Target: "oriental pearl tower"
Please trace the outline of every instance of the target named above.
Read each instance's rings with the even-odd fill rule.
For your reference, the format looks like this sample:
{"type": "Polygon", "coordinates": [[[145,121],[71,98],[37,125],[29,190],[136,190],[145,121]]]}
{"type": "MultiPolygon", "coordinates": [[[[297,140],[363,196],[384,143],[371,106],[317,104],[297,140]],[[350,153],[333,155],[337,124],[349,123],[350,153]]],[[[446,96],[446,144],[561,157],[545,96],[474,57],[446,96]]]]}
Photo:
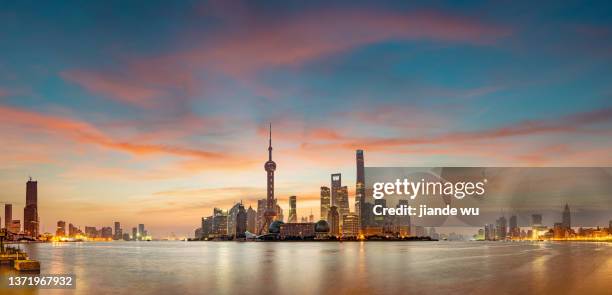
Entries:
{"type": "Polygon", "coordinates": [[[269,131],[269,146],[268,148],[269,158],[264,167],[267,173],[267,195],[266,210],[264,213],[264,221],[260,230],[260,234],[264,234],[268,233],[269,226],[273,221],[276,215],[276,201],[274,197],[274,172],[276,169],[276,163],[272,159],[271,133],[271,124],[270,122],[269,131]]]}

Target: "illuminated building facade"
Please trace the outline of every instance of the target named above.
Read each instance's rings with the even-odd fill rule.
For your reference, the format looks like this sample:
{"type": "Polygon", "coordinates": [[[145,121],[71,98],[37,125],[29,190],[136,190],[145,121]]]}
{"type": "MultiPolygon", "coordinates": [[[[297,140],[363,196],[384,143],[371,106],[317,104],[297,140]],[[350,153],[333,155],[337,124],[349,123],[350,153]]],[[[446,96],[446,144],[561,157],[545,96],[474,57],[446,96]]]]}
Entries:
{"type": "Polygon", "coordinates": [[[562,226],[566,228],[567,229],[571,229],[571,215],[569,207],[567,203],[566,202],[562,216],[562,226]]]}
{"type": "Polygon", "coordinates": [[[331,207],[330,190],[330,188],[325,186],[321,186],[320,191],[320,210],[321,220],[327,220],[330,207],[331,207]]]}
{"type": "Polygon", "coordinates": [[[66,222],[64,221],[58,221],[57,224],[56,233],[55,235],[59,237],[63,237],[66,236],[66,222]]]}
{"type": "Polygon", "coordinates": [[[341,174],[339,173],[334,173],[336,174],[331,174],[331,206],[335,206],[339,208],[338,203],[338,197],[337,193],[341,186],[341,174]]]}
{"type": "Polygon", "coordinates": [[[347,214],[342,217],[342,236],[345,237],[357,237],[359,234],[359,217],[355,214],[347,214]]]}
{"type": "Polygon", "coordinates": [[[255,210],[250,206],[249,207],[246,212],[247,212],[247,231],[249,231],[251,233],[256,233],[257,223],[257,214],[255,210]]]}
{"type": "Polygon", "coordinates": [[[118,240],[122,239],[123,235],[122,229],[120,223],[121,222],[114,222],[114,234],[113,238],[114,240],[118,240]]]}
{"type": "Polygon", "coordinates": [[[295,238],[315,238],[315,223],[299,223],[285,223],[280,225],[280,239],[295,238]]]}
{"type": "Polygon", "coordinates": [[[348,193],[348,187],[346,186],[342,186],[338,189],[337,194],[337,199],[338,197],[337,205],[341,219],[342,221],[342,217],[348,215],[350,212],[349,208],[348,193]]]}
{"type": "Polygon", "coordinates": [[[328,215],[327,223],[328,221],[330,228],[330,235],[335,236],[339,236],[340,232],[340,217],[337,206],[331,206],[328,215]]]}
{"type": "Polygon", "coordinates": [[[293,223],[297,222],[297,212],[296,208],[297,198],[296,196],[290,196],[289,199],[289,208],[288,223],[293,223]]]}

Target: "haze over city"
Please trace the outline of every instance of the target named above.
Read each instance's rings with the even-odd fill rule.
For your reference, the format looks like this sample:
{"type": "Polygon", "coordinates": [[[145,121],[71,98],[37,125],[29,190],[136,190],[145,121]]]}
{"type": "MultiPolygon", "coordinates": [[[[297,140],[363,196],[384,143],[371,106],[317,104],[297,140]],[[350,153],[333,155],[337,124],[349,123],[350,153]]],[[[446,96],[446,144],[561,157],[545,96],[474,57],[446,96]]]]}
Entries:
{"type": "Polygon", "coordinates": [[[508,6],[496,4],[441,5],[430,7],[393,1],[375,7],[347,2],[324,6],[319,1],[288,5],[281,2],[256,7],[237,1],[215,1],[205,4],[150,2],[145,6],[128,3],[85,3],[76,11],[53,3],[9,3],[0,8],[0,38],[12,41],[0,43],[0,148],[0,201],[14,204],[13,219],[21,219],[25,202],[25,184],[30,176],[38,181],[38,207],[42,231],[54,232],[58,219],[82,226],[111,226],[114,220],[131,227],[143,222],[154,235],[189,234],[214,207],[228,208],[239,201],[253,206],[266,195],[264,163],[267,157],[267,122],[274,125],[275,194],[286,211],[289,196],[297,195],[299,216],[319,213],[319,186],[328,185],[330,173],[342,173],[343,182],[348,184],[351,207],[355,192],[355,149],[364,149],[366,166],[612,166],[612,80],[606,73],[610,68],[612,41],[608,7],[546,4],[546,10],[534,4],[508,6]]]}

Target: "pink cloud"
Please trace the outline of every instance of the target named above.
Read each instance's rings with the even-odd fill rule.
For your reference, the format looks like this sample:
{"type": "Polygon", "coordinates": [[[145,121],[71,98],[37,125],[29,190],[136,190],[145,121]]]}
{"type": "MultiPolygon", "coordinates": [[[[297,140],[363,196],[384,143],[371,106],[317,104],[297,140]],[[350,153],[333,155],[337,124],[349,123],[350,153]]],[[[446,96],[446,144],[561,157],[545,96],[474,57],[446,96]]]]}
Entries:
{"type": "Polygon", "coordinates": [[[228,76],[245,86],[268,96],[275,92],[254,81],[256,72],[266,68],[282,66],[297,66],[316,59],[347,51],[357,47],[390,40],[430,40],[444,42],[458,42],[485,45],[511,33],[509,29],[492,24],[481,23],[470,18],[432,11],[418,11],[402,13],[392,11],[352,10],[337,9],[307,12],[296,16],[245,24],[244,29],[225,32],[205,38],[190,40],[191,48],[153,57],[133,58],[124,63],[125,67],[114,71],[72,70],[61,73],[65,79],[77,83],[89,91],[102,94],[131,105],[150,107],[161,100],[177,99],[171,94],[177,90],[183,91],[182,95],[195,94],[200,82],[195,77],[203,71],[228,76]]]}

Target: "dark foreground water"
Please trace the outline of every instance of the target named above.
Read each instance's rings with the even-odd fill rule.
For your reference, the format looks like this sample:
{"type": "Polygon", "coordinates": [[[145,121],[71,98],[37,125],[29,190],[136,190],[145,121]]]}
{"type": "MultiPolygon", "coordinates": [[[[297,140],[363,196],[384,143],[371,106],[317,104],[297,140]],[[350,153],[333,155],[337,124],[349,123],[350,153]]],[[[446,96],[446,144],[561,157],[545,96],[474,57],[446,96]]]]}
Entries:
{"type": "MultiPolygon", "coordinates": [[[[301,294],[547,294],[612,294],[612,243],[578,243],[444,242],[313,242],[277,243],[253,242],[246,243],[230,242],[111,242],[107,243],[83,243],[37,244],[24,246],[33,258],[40,260],[42,266],[41,274],[76,274],[77,290],[37,290],[33,294],[301,294]]],[[[0,294],[22,294],[24,291],[1,289],[0,294]]]]}

